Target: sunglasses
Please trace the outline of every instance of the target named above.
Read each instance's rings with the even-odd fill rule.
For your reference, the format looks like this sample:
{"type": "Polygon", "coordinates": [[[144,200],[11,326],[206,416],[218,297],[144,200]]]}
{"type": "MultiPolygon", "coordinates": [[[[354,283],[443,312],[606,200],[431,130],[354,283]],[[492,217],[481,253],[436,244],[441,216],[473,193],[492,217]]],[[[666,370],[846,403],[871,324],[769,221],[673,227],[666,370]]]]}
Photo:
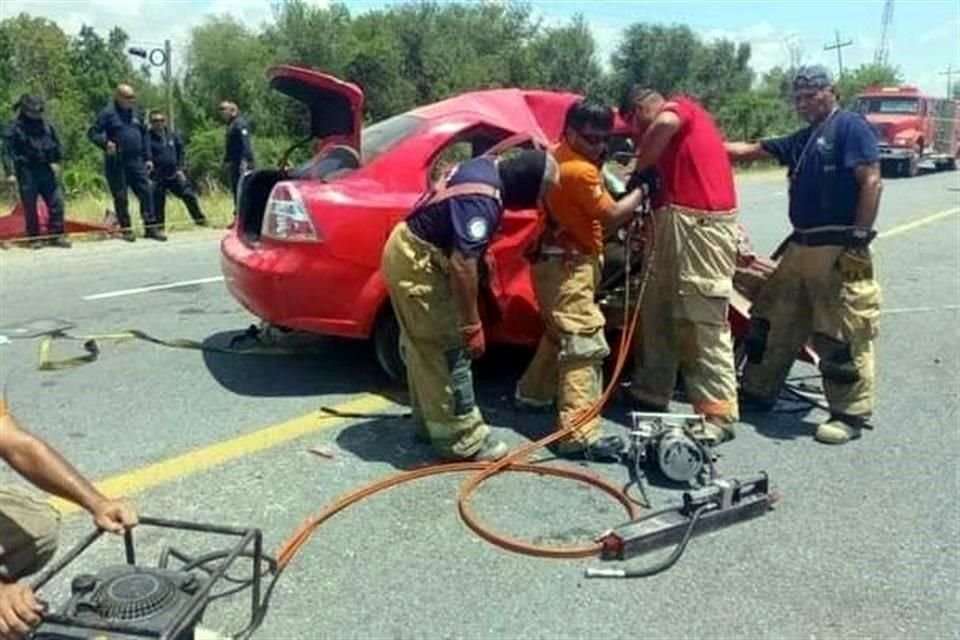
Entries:
{"type": "Polygon", "coordinates": [[[152,124],[162,124],[166,122],[165,118],[154,118],[150,120],[152,124]]]}
{"type": "Polygon", "coordinates": [[[577,135],[590,145],[597,145],[605,142],[609,139],[610,135],[609,133],[599,133],[589,134],[577,131],[577,135]]]}

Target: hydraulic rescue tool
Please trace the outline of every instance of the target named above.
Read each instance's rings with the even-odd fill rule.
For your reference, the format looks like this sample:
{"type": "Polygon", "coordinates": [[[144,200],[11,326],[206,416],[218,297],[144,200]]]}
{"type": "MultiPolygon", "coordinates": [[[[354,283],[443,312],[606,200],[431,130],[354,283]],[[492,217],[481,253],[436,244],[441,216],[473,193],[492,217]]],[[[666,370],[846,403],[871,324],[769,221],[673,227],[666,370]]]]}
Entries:
{"type": "MultiPolygon", "coordinates": [[[[163,548],[156,567],[137,564],[132,530],[127,530],[124,537],[126,563],[107,566],[94,573],[82,573],[73,577],[70,584],[70,598],[56,611],[45,614],[43,621],[30,637],[36,640],[79,640],[90,638],[109,640],[129,640],[143,638],[157,638],[163,640],[193,640],[194,632],[210,602],[249,587],[251,591],[250,617],[246,628],[230,637],[246,637],[258,626],[265,612],[260,579],[265,572],[276,574],[276,563],[262,553],[262,532],[258,530],[140,517],[138,527],[154,527],[234,537],[239,540],[231,547],[194,557],[170,547],[163,548]],[[251,558],[252,564],[251,574],[240,577],[227,572],[239,557],[251,558]],[[214,592],[223,582],[233,585],[214,592]]],[[[33,590],[38,590],[61,572],[96,541],[104,532],[98,529],[88,535],[62,558],[32,581],[33,590]]]]}
{"type": "Polygon", "coordinates": [[[656,463],[658,469],[671,481],[701,485],[717,475],[710,449],[711,439],[705,436],[702,429],[706,419],[704,415],[661,413],[631,412],[632,427],[629,433],[628,457],[641,463],[656,463]]]}
{"type": "Polygon", "coordinates": [[[682,504],[654,511],[605,533],[598,540],[601,544],[601,558],[607,560],[623,560],[674,544],[676,549],[667,558],[649,567],[637,569],[586,569],[586,577],[643,577],[656,574],[672,566],[680,558],[691,536],[713,531],[733,524],[762,516],[770,510],[777,497],[769,491],[769,482],[765,471],[754,476],[741,479],[728,479],[714,478],[706,486],[683,493],[682,504]]]}

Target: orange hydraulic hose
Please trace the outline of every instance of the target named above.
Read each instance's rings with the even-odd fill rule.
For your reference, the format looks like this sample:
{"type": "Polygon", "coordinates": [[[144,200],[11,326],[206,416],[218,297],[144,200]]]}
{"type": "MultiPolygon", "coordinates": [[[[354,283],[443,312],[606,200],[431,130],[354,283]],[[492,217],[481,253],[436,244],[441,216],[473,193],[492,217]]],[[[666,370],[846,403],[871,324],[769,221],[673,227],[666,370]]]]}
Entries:
{"type": "MultiPolygon", "coordinates": [[[[364,486],[338,498],[328,507],[301,523],[290,537],[283,542],[277,554],[278,570],[282,571],[324,522],[360,500],[402,484],[427,477],[450,473],[478,472],[465,481],[458,492],[458,511],[465,524],[478,535],[488,541],[507,550],[534,556],[556,558],[576,558],[597,555],[602,545],[598,543],[577,547],[550,547],[534,545],[491,531],[485,527],[470,507],[469,500],[473,493],[483,482],[505,471],[528,473],[573,479],[596,487],[614,498],[624,506],[632,520],[637,517],[636,506],[621,488],[584,470],[541,465],[522,462],[534,451],[566,437],[599,415],[617,386],[619,377],[628,356],[639,317],[640,305],[645,291],[655,250],[653,230],[648,237],[649,254],[645,260],[639,291],[631,313],[628,295],[624,298],[625,314],[629,319],[619,341],[614,370],[609,383],[596,403],[579,414],[570,424],[539,440],[522,446],[497,462],[459,462],[430,465],[397,474],[364,486]]],[[[647,218],[654,225],[653,215],[647,218]]]]}

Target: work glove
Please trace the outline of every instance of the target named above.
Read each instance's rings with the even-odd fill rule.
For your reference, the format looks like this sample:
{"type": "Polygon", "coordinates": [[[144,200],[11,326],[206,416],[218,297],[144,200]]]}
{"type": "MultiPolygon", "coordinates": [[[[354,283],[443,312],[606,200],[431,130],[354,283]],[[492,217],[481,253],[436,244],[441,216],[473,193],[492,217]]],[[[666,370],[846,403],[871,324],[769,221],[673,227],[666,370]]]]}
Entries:
{"type": "Polygon", "coordinates": [[[860,248],[848,248],[837,259],[836,265],[844,281],[849,282],[871,279],[873,275],[872,260],[869,251],[865,246],[860,248]]]}
{"type": "Polygon", "coordinates": [[[651,197],[660,190],[660,177],[654,167],[649,167],[642,171],[634,171],[631,175],[626,186],[626,193],[629,193],[635,189],[643,189],[647,196],[651,197]]]}
{"type": "Polygon", "coordinates": [[[485,338],[481,322],[476,324],[464,325],[459,328],[463,339],[464,345],[471,359],[475,360],[481,357],[485,350],[485,338]]]}

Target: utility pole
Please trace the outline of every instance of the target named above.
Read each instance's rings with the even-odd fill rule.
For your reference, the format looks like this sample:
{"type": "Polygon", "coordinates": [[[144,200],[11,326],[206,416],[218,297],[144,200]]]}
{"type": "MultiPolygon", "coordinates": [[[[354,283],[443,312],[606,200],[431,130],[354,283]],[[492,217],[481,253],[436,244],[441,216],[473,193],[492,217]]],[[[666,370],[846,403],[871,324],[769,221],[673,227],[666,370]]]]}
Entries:
{"type": "Polygon", "coordinates": [[[171,131],[175,131],[175,119],[173,103],[173,96],[172,59],[171,42],[167,38],[164,43],[164,54],[165,76],[166,90],[167,116],[169,120],[169,127],[171,131]]]}
{"type": "Polygon", "coordinates": [[[169,125],[171,130],[175,128],[173,99],[172,90],[173,85],[172,68],[172,49],[170,39],[165,40],[163,48],[155,48],[149,51],[145,48],[141,47],[132,47],[128,48],[127,52],[132,55],[145,59],[153,66],[160,66],[164,67],[163,77],[165,82],[167,110],[167,114],[169,125]]]}
{"type": "Polygon", "coordinates": [[[960,75],[960,68],[954,69],[952,64],[948,66],[947,70],[939,73],[939,75],[943,75],[947,77],[947,92],[946,99],[953,99],[953,93],[952,76],[956,75],[960,75]]]}
{"type": "Polygon", "coordinates": [[[848,40],[845,42],[841,42],[839,31],[835,31],[835,43],[831,45],[824,45],[824,51],[837,50],[839,77],[843,77],[842,48],[853,45],[853,40],[848,40]]]}

